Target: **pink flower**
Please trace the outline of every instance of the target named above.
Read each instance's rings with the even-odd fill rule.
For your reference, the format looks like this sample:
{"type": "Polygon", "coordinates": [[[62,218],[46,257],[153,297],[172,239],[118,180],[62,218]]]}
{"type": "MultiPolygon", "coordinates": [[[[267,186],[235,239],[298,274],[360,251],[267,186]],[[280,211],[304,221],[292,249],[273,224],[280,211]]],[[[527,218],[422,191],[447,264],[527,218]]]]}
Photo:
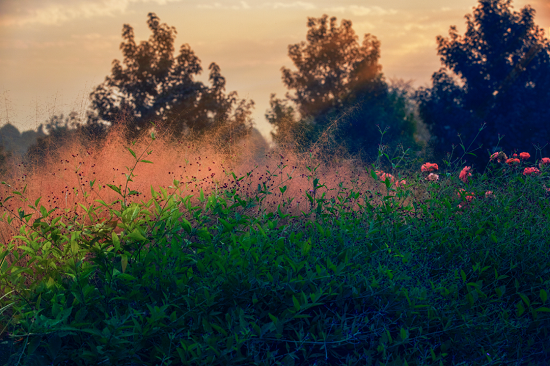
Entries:
{"type": "Polygon", "coordinates": [[[550,158],[544,157],[546,158],[542,158],[541,162],[539,163],[539,167],[542,168],[542,165],[550,165],[550,158]]]}
{"type": "Polygon", "coordinates": [[[432,181],[437,181],[439,179],[439,175],[432,173],[430,173],[428,177],[426,177],[427,180],[432,181]]]}
{"type": "Polygon", "coordinates": [[[460,174],[459,177],[464,183],[467,183],[469,177],[472,175],[469,171],[470,171],[471,167],[468,166],[464,168],[463,169],[460,174]]]}
{"type": "Polygon", "coordinates": [[[487,197],[493,194],[493,192],[491,191],[487,191],[485,194],[486,198],[487,197]]]}
{"type": "Polygon", "coordinates": [[[540,172],[537,168],[531,167],[527,167],[529,168],[525,168],[523,174],[526,175],[536,174],[540,174],[540,172]]]}
{"type": "Polygon", "coordinates": [[[424,172],[432,172],[436,170],[438,170],[438,165],[434,163],[429,163],[429,162],[423,165],[422,164],[421,171],[424,172]]]}
{"type": "Polygon", "coordinates": [[[521,153],[520,154],[520,158],[523,160],[529,159],[530,158],[530,154],[526,153],[527,152],[523,152],[521,153]]]}
{"type": "Polygon", "coordinates": [[[395,183],[396,186],[405,185],[407,181],[403,180],[401,182],[397,181],[396,180],[391,174],[385,173],[381,171],[376,171],[376,174],[378,178],[382,181],[385,181],[387,177],[388,178],[389,178],[391,183],[395,183]]]}
{"type": "MultiPolygon", "coordinates": [[[[469,202],[474,198],[474,193],[466,193],[467,195],[466,197],[469,202]]],[[[460,191],[458,194],[459,198],[461,196],[460,191]]],[[[465,191],[463,190],[465,189],[460,189],[461,192],[465,191]]]]}
{"type": "Polygon", "coordinates": [[[506,159],[506,163],[511,166],[514,165],[515,165],[520,163],[519,159],[512,158],[507,160],[506,159]]]}

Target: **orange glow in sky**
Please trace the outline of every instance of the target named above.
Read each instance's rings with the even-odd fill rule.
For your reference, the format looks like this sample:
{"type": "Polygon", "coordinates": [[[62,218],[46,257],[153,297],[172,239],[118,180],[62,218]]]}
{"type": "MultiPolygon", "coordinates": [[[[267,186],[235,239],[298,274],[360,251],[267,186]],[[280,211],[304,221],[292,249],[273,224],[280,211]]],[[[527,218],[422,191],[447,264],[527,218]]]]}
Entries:
{"type": "MultiPolygon", "coordinates": [[[[450,25],[456,25],[461,35],[466,29],[465,18],[479,2],[472,0],[342,0],[336,1],[314,0],[199,0],[0,0],[0,125],[10,122],[22,131],[35,128],[53,115],[75,111],[85,115],[89,92],[110,74],[112,60],[123,58],[120,49],[122,24],[130,24],[134,29],[137,42],[148,39],[150,34],[146,24],[147,14],[152,11],[165,23],[177,29],[176,50],[186,42],[201,61],[203,72],[197,79],[209,86],[208,66],[212,61],[218,64],[226,81],[226,93],[237,91],[239,99],[254,100],[253,118],[256,126],[268,141],[271,128],[264,115],[269,106],[269,93],[276,93],[282,99],[287,91],[282,81],[281,66],[296,70],[288,55],[288,46],[306,40],[307,17],[335,16],[339,26],[342,19],[351,20],[360,45],[366,32],[376,36],[381,42],[381,66],[386,79],[414,80],[413,86],[431,86],[430,76],[442,66],[436,52],[436,36],[448,37],[450,25]]],[[[535,23],[550,32],[550,0],[517,0],[512,2],[513,10],[518,11],[529,3],[536,11],[535,23]]]]}

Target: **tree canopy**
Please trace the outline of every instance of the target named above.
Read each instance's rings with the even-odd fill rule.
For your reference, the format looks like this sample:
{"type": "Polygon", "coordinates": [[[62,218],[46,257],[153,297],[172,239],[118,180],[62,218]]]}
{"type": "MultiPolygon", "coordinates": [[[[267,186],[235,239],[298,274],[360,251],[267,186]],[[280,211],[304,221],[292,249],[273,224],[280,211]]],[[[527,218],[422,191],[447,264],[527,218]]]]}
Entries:
{"type": "Polygon", "coordinates": [[[320,19],[308,18],[307,46],[305,42],[288,46],[289,56],[299,71],[292,71],[282,66],[283,82],[288,89],[294,90],[294,95],[286,93],[287,100],[279,100],[273,93],[270,99],[271,109],[266,112],[267,121],[274,125],[276,130],[272,135],[275,143],[287,142],[290,135],[296,138],[301,146],[313,142],[330,129],[329,135],[336,145],[344,144],[351,154],[356,154],[363,150],[371,153],[378,148],[377,144],[381,136],[376,125],[379,124],[383,131],[386,126],[393,130],[383,137],[392,141],[392,148],[398,143],[405,143],[414,148],[418,148],[412,136],[415,130],[415,121],[413,115],[407,112],[407,99],[404,94],[396,90],[391,92],[381,72],[381,66],[378,62],[380,55],[380,43],[375,37],[365,33],[362,45],[357,44],[358,38],[352,28],[352,21],[342,19],[340,27],[336,27],[336,17],[330,18],[330,29],[327,25],[328,15],[323,15],[320,19]],[[335,121],[339,121],[337,128],[331,128],[329,124],[335,121]],[[295,112],[299,112],[299,116],[295,116],[295,112]]]}
{"type": "MultiPolygon", "coordinates": [[[[475,156],[466,155],[466,161],[483,169],[486,165],[490,154],[496,151],[499,137],[504,137],[500,142],[498,150],[515,151],[526,151],[535,157],[536,147],[542,148],[550,139],[548,120],[550,113],[550,71],[549,44],[542,30],[534,22],[535,11],[528,5],[518,12],[510,10],[512,0],[480,0],[473,13],[466,16],[467,29],[463,37],[459,35],[455,26],[450,27],[449,38],[437,37],[438,51],[443,67],[432,75],[432,88],[419,88],[414,97],[419,103],[419,114],[426,124],[432,136],[431,146],[441,162],[447,153],[460,144],[459,133],[466,151],[481,149],[474,152],[475,156]],[[478,132],[483,124],[485,129],[478,132]],[[472,148],[467,149],[473,141],[472,148]]],[[[463,155],[462,148],[457,148],[452,158],[463,155]]],[[[547,147],[543,151],[547,156],[549,151],[547,147]]]]}
{"type": "Polygon", "coordinates": [[[92,109],[88,115],[87,125],[97,127],[104,122],[109,122],[111,126],[125,123],[130,132],[128,137],[134,138],[142,133],[150,126],[150,121],[161,122],[176,140],[191,133],[196,137],[214,129],[225,128],[230,129],[234,139],[249,133],[252,127],[250,117],[254,101],[237,100],[237,92],[232,92],[225,96],[225,78],[221,75],[219,66],[212,62],[209,67],[211,87],[204,86],[202,82],[194,81],[194,77],[202,72],[201,63],[187,43],[181,46],[178,57],[174,57],[174,44],[176,29],[160,22],[159,18],[153,13],[149,13],[147,24],[152,33],[148,41],[142,41],[138,46],[135,41],[133,28],[127,24],[123,25],[121,49],[124,57],[122,62],[113,60],[111,75],[91,93],[92,109]]]}

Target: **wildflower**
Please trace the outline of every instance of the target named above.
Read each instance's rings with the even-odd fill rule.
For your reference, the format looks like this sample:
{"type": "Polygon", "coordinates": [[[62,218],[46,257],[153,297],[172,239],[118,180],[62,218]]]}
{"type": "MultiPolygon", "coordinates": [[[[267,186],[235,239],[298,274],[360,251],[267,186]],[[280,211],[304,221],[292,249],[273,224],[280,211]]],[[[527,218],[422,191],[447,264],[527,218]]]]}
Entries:
{"type": "Polygon", "coordinates": [[[405,185],[407,181],[403,180],[400,182],[395,180],[395,179],[391,174],[385,173],[381,171],[376,171],[377,176],[381,181],[385,181],[388,177],[393,184],[394,181],[397,187],[400,185],[405,185]]]}
{"type": "Polygon", "coordinates": [[[491,191],[487,191],[485,194],[486,197],[490,196],[494,193],[491,191]]]}
{"type": "Polygon", "coordinates": [[[470,171],[471,167],[467,166],[468,167],[464,167],[459,176],[460,179],[465,183],[467,183],[469,177],[472,175],[469,171],[470,171]]]}
{"type": "Polygon", "coordinates": [[[439,175],[432,173],[430,173],[428,177],[426,179],[430,181],[437,181],[439,179],[439,175]]]}
{"type": "MultiPolygon", "coordinates": [[[[466,193],[467,195],[466,197],[469,203],[474,197],[474,193],[466,193]]],[[[460,191],[458,194],[459,198],[461,196],[460,191]]],[[[465,191],[463,190],[465,189],[460,189],[461,192],[465,191]]]]}
{"type": "Polygon", "coordinates": [[[539,174],[540,174],[540,171],[536,168],[532,167],[528,167],[527,169],[526,167],[523,173],[524,175],[539,174]]]}
{"type": "Polygon", "coordinates": [[[529,159],[530,158],[530,154],[526,153],[527,152],[523,152],[521,153],[520,154],[520,158],[523,160],[529,159]]]}
{"type": "Polygon", "coordinates": [[[506,163],[511,166],[514,165],[518,164],[520,163],[519,159],[515,158],[511,158],[511,159],[506,160],[506,163]]]}
{"type": "Polygon", "coordinates": [[[428,162],[429,163],[425,163],[427,164],[422,165],[421,170],[423,172],[432,172],[436,170],[438,170],[438,165],[434,163],[433,164],[428,162]]]}
{"type": "Polygon", "coordinates": [[[542,158],[541,162],[539,163],[539,167],[542,168],[542,165],[550,165],[550,158],[544,157],[546,158],[542,158]]]}
{"type": "Polygon", "coordinates": [[[490,160],[492,160],[496,159],[498,163],[501,163],[507,160],[508,158],[504,152],[497,152],[492,155],[490,160]]]}

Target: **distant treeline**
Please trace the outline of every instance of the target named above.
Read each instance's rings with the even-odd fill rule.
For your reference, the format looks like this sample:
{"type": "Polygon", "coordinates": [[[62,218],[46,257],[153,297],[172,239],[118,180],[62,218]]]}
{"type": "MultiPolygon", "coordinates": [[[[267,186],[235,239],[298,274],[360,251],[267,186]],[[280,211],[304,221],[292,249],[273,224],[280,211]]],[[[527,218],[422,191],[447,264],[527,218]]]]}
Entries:
{"type": "MultiPolygon", "coordinates": [[[[329,154],[338,151],[364,161],[377,158],[381,131],[385,132],[382,143],[389,156],[400,156],[399,145],[411,152],[430,151],[431,162],[441,165],[453,148],[463,144],[467,154],[460,147],[453,153],[452,160],[463,155],[468,165],[484,168],[490,154],[497,150],[529,152],[535,158],[535,149],[540,149],[543,156],[550,156],[550,124],[550,45],[542,29],[534,23],[535,11],[528,4],[518,12],[511,9],[511,0],[480,0],[472,14],[466,14],[467,32],[460,36],[455,26],[450,26],[448,39],[438,35],[436,41],[442,67],[432,74],[432,86],[413,90],[407,82],[387,83],[380,64],[381,44],[372,34],[365,34],[360,45],[349,20],[342,20],[339,28],[334,17],[308,18],[307,41],[288,46],[288,54],[297,71],[281,67],[282,80],[289,91],[282,100],[271,94],[265,117],[273,127],[272,137],[276,145],[286,145],[302,152],[319,145],[326,146],[329,154]],[[424,146],[416,137],[421,121],[426,127],[431,139],[424,146]]],[[[129,142],[146,133],[154,120],[175,140],[197,138],[217,131],[219,151],[228,151],[235,142],[251,133],[254,124],[250,117],[254,102],[238,99],[237,92],[225,93],[225,80],[218,65],[213,62],[208,67],[211,87],[193,79],[203,71],[199,59],[188,44],[182,44],[176,57],[174,44],[176,29],[164,23],[153,13],[148,13],[147,25],[152,33],[148,41],[136,43],[133,28],[127,24],[123,25],[121,49],[124,60],[113,60],[111,74],[90,93],[91,106],[82,122],[73,111],[68,117],[54,116],[46,123],[49,133],[27,131],[21,134],[12,125],[4,126],[0,145],[16,154],[32,153],[34,162],[39,162],[46,152],[62,144],[76,129],[93,139],[100,141],[111,127],[124,126],[129,142]]]]}

